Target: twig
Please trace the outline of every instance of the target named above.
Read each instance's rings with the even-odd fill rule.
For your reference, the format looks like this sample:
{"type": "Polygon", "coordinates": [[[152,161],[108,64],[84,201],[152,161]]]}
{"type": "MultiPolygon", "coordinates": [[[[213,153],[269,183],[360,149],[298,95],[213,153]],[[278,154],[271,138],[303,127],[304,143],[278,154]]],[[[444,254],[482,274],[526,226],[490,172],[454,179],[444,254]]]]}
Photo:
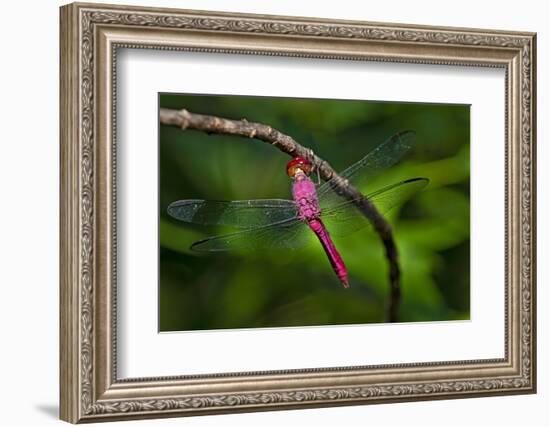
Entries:
{"type": "Polygon", "coordinates": [[[243,120],[234,120],[213,116],[192,113],[186,110],[176,110],[160,108],[160,124],[175,126],[184,129],[193,129],[205,132],[209,134],[219,134],[234,135],[256,139],[269,143],[292,157],[301,156],[309,159],[325,181],[329,181],[333,190],[342,197],[352,201],[356,206],[372,224],[384,244],[386,256],[390,267],[390,300],[387,310],[387,321],[392,322],[398,321],[398,311],[401,297],[400,278],[400,271],[398,263],[398,254],[390,225],[369,200],[345,179],[338,175],[334,169],[324,160],[315,155],[310,149],[302,146],[292,138],[267,125],[243,120]]]}

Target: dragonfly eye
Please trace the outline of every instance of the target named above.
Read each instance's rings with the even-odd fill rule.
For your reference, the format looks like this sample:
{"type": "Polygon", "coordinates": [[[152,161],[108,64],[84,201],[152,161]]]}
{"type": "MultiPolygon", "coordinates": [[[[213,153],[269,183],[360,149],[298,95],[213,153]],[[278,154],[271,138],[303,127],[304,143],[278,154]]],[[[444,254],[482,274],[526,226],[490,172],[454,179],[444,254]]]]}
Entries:
{"type": "Polygon", "coordinates": [[[310,161],[302,157],[297,157],[287,163],[287,173],[290,177],[294,177],[297,171],[298,170],[302,170],[307,176],[312,172],[313,166],[310,161]]]}

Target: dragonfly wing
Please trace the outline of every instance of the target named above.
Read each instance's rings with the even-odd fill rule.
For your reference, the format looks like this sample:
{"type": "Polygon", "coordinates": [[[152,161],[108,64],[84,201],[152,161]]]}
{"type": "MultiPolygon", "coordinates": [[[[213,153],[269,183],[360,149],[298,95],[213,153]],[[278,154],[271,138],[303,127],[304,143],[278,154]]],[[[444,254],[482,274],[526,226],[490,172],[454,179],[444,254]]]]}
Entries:
{"type": "MultiPolygon", "coordinates": [[[[336,236],[344,236],[371,225],[369,221],[357,208],[352,201],[346,201],[335,207],[324,211],[321,217],[330,233],[336,236]]],[[[403,203],[427,185],[429,180],[425,178],[415,178],[384,187],[381,189],[370,194],[367,197],[375,206],[380,214],[385,214],[393,208],[403,203]]]]}
{"type": "MultiPolygon", "coordinates": [[[[363,185],[378,172],[399,162],[411,147],[415,139],[415,131],[403,131],[395,134],[371,151],[363,158],[346,169],[338,175],[346,179],[355,186],[360,188],[363,185]]],[[[328,181],[319,187],[318,191],[319,201],[322,208],[329,208],[341,203],[343,199],[333,190],[331,181],[328,181]]]]}
{"type": "Polygon", "coordinates": [[[264,226],[257,227],[237,232],[212,237],[196,242],[190,248],[197,251],[227,251],[231,250],[246,251],[254,251],[262,249],[294,249],[308,245],[312,240],[313,233],[309,229],[305,223],[296,218],[287,220],[264,226]]]}
{"type": "Polygon", "coordinates": [[[254,200],[228,201],[194,200],[182,200],[171,203],[167,209],[169,215],[179,220],[191,223],[206,225],[222,225],[240,228],[248,228],[261,226],[293,218],[297,215],[297,211],[296,206],[293,201],[282,199],[258,199],[254,200]]]}

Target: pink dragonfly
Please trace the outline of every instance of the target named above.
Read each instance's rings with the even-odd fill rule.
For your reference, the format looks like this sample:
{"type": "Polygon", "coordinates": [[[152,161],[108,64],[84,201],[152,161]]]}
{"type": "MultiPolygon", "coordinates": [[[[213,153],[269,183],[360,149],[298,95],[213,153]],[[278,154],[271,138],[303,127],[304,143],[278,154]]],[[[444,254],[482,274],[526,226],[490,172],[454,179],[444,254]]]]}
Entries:
{"type": "MultiPolygon", "coordinates": [[[[317,187],[309,177],[313,167],[309,161],[298,156],[287,164],[287,173],[292,179],[292,190],[293,200],[279,199],[263,199],[228,201],[200,200],[193,199],[176,201],[169,205],[168,212],[172,217],[186,222],[207,225],[223,225],[245,230],[207,238],[192,244],[191,249],[198,251],[224,251],[237,249],[258,250],[278,248],[283,249],[293,249],[307,245],[310,241],[311,231],[316,235],[326,253],[332,267],[344,287],[349,287],[348,271],[330,235],[344,236],[369,226],[369,222],[350,200],[344,199],[333,190],[329,181],[317,187]]],[[[343,171],[340,175],[359,188],[373,177],[375,173],[398,162],[409,149],[414,139],[414,131],[405,131],[395,134],[360,160],[343,171]]],[[[401,203],[426,186],[429,180],[425,178],[414,178],[390,185],[366,195],[382,215],[401,203]]]]}

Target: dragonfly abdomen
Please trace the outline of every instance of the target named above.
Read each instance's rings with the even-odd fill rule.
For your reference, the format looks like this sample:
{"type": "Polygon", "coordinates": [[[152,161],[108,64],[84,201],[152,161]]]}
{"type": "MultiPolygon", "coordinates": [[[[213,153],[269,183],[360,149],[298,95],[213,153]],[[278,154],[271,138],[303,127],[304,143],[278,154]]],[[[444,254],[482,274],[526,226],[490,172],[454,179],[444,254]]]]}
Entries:
{"type": "Polygon", "coordinates": [[[349,287],[348,275],[346,267],[329,234],[321,219],[321,209],[320,209],[315,185],[305,173],[298,173],[294,175],[294,180],[292,189],[293,193],[293,197],[298,209],[298,217],[302,220],[307,222],[312,231],[316,234],[328,257],[332,267],[345,288],[349,287]]]}
{"type": "Polygon", "coordinates": [[[325,251],[333,269],[345,288],[349,287],[348,273],[345,265],[329,234],[321,219],[316,218],[308,221],[309,226],[318,238],[325,251]]]}

